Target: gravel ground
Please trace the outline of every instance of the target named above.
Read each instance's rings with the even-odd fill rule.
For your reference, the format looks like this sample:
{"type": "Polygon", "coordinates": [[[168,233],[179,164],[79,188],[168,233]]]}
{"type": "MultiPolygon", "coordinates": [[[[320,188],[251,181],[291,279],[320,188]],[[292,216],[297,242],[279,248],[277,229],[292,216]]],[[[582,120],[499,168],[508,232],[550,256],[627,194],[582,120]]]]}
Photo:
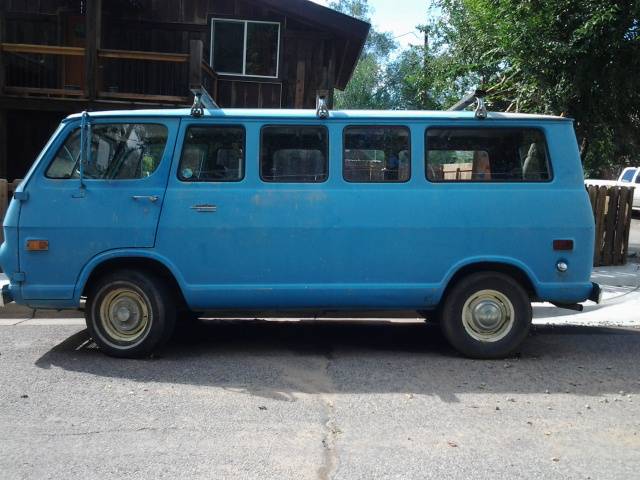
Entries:
{"type": "Polygon", "coordinates": [[[623,479],[636,478],[640,463],[640,329],[537,325],[518,357],[505,361],[473,361],[460,358],[445,344],[437,328],[425,324],[378,322],[203,322],[192,331],[183,333],[161,357],[145,361],[112,360],[95,351],[78,319],[60,319],[58,325],[26,324],[0,327],[0,475],[1,479],[172,478],[313,479],[485,479],[506,478],[623,479]]]}

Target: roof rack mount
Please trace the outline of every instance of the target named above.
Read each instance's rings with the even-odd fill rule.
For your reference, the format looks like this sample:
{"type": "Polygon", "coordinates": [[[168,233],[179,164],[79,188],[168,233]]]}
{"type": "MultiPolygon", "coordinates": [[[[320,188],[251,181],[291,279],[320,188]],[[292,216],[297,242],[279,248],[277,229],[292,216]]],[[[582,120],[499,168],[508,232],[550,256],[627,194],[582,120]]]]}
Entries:
{"type": "Polygon", "coordinates": [[[194,96],[194,102],[191,108],[191,116],[198,118],[204,116],[204,109],[213,110],[221,109],[220,108],[204,87],[195,88],[190,90],[194,96]]]}
{"type": "Polygon", "coordinates": [[[480,120],[483,120],[487,118],[488,114],[486,107],[485,98],[487,96],[487,92],[485,90],[477,89],[474,92],[470,93],[464,97],[457,103],[447,110],[452,111],[461,111],[466,109],[466,108],[474,103],[478,103],[477,104],[475,112],[475,117],[480,120]]]}
{"type": "Polygon", "coordinates": [[[325,90],[318,90],[316,97],[316,113],[319,118],[324,120],[330,118],[329,97],[329,91],[325,90]]]}

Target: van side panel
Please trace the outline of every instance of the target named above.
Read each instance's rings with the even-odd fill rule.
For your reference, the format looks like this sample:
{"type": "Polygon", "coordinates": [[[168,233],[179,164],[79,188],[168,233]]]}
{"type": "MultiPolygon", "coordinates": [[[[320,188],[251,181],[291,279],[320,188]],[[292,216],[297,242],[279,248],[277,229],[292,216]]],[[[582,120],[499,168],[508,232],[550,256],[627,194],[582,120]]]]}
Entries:
{"type": "MultiPolygon", "coordinates": [[[[481,127],[516,126],[544,129],[553,163],[554,179],[547,183],[502,183],[432,184],[425,179],[424,144],[425,122],[380,122],[412,127],[412,178],[407,184],[349,184],[342,180],[342,133],[345,126],[372,122],[344,121],[324,122],[330,129],[330,179],[323,184],[266,184],[259,179],[260,126],[288,122],[274,118],[272,122],[244,121],[247,129],[246,176],[242,183],[180,183],[176,172],[186,121],[178,138],[176,160],[170,176],[166,202],[161,217],[156,248],[161,255],[171,259],[185,280],[184,295],[191,308],[204,309],[307,308],[330,309],[376,308],[383,309],[415,309],[437,306],[449,281],[460,267],[489,260],[516,266],[528,275],[540,299],[569,303],[585,300],[591,291],[590,275],[594,238],[593,219],[583,182],[578,150],[570,121],[540,123],[488,120],[481,127]],[[553,240],[572,239],[576,245],[573,252],[553,252],[553,240]],[[192,209],[196,205],[213,205],[217,210],[204,213],[192,209]],[[569,271],[562,274],[555,268],[560,259],[569,263],[569,271]]],[[[480,126],[475,120],[456,121],[455,126],[480,126]]],[[[319,124],[307,119],[299,123],[319,124]]]]}

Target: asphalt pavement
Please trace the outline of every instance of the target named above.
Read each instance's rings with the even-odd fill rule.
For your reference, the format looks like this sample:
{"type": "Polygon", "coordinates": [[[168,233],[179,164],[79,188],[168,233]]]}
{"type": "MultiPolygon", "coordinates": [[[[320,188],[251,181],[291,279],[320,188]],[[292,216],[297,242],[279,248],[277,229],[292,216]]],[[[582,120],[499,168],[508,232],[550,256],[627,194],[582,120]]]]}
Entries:
{"type": "Polygon", "coordinates": [[[519,355],[503,361],[474,361],[461,358],[446,344],[437,327],[414,318],[365,320],[205,320],[179,332],[164,353],[146,361],[118,360],[103,356],[89,339],[79,312],[64,313],[8,308],[0,316],[0,479],[293,479],[465,479],[634,479],[640,470],[640,264],[631,263],[625,267],[597,269],[593,278],[605,286],[605,304],[589,304],[581,315],[544,304],[534,306],[535,324],[519,355]]]}
{"type": "Polygon", "coordinates": [[[536,326],[519,356],[505,361],[473,361],[460,358],[447,346],[436,327],[418,323],[364,322],[207,322],[176,340],[162,356],[146,361],[126,361],[107,358],[97,351],[76,319],[66,319],[66,325],[24,325],[0,327],[0,476],[4,479],[84,479],[88,478],[167,479],[377,479],[487,479],[491,478],[636,479],[640,461],[640,329],[559,326],[536,326]]]}

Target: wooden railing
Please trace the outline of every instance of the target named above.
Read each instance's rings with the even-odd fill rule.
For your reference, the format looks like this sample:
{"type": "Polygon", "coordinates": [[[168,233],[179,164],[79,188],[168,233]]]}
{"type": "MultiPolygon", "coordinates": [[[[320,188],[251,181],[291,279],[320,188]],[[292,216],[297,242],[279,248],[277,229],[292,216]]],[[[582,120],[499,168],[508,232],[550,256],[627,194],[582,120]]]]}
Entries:
{"type": "Polygon", "coordinates": [[[594,266],[610,266],[626,264],[629,246],[629,239],[632,216],[632,207],[634,195],[634,187],[603,186],[589,185],[587,189],[591,203],[596,225],[596,235],[594,257],[594,266]]]}
{"type": "Polygon", "coordinates": [[[65,80],[65,66],[78,61],[82,62],[85,53],[84,48],[59,46],[3,43],[0,46],[0,52],[2,56],[2,68],[0,82],[4,94],[73,97],[82,97],[84,93],[80,85],[70,86],[65,80]]]}
{"type": "Polygon", "coordinates": [[[85,61],[86,49],[78,47],[7,43],[0,44],[0,77],[0,88],[3,94],[16,96],[74,98],[85,100],[114,100],[147,103],[162,103],[178,105],[190,105],[191,97],[189,90],[194,78],[199,78],[202,84],[213,96],[217,91],[217,75],[203,59],[202,41],[191,41],[192,52],[188,53],[173,53],[104,49],[97,50],[97,74],[94,85],[88,85],[86,81],[85,61]],[[194,74],[194,58],[197,62],[197,70],[194,74]],[[91,97],[91,92],[95,92],[95,99],[91,97]]]}
{"type": "Polygon", "coordinates": [[[218,86],[217,75],[204,59],[203,45],[202,41],[196,40],[190,41],[189,70],[189,89],[193,92],[197,92],[203,87],[215,101],[218,97],[218,86]]]}

